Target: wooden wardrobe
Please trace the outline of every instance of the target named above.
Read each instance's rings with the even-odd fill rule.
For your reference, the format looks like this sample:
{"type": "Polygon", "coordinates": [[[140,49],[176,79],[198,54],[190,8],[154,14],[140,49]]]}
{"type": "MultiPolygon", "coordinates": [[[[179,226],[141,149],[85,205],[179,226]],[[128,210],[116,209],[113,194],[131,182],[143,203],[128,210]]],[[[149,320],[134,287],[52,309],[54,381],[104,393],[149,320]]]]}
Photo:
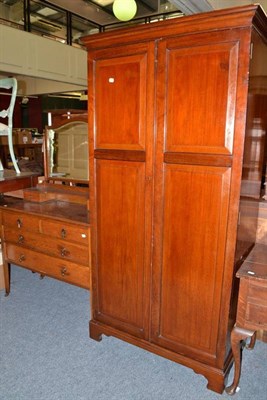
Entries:
{"type": "Polygon", "coordinates": [[[88,52],[89,134],[90,140],[90,201],[92,236],[92,318],[90,322],[90,337],[100,341],[102,334],[114,336],[189,367],[208,378],[208,388],[220,393],[224,390],[226,377],[232,364],[232,354],[229,341],[229,334],[235,319],[237,287],[234,278],[236,270],[254,245],[256,230],[258,187],[252,183],[253,190],[241,193],[242,170],[249,182],[251,169],[262,167],[252,160],[251,135],[255,113],[254,95],[267,86],[267,18],[260,7],[250,5],[111,31],[82,38],[88,52]],[[242,165],[246,140],[246,144],[246,168],[242,165]],[[253,205],[253,213],[247,213],[248,205],[253,205]]]}

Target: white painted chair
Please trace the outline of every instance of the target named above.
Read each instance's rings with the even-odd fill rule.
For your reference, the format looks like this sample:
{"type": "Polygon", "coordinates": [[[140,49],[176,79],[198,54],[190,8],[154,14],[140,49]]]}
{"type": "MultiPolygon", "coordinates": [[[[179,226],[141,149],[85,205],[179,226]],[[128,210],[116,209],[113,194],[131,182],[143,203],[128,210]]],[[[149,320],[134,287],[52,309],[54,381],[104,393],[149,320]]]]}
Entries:
{"type": "MultiPolygon", "coordinates": [[[[12,135],[13,125],[13,114],[15,103],[17,92],[17,80],[14,78],[5,78],[0,80],[0,88],[7,89],[12,89],[11,98],[9,106],[7,110],[0,110],[0,118],[8,118],[7,125],[0,122],[0,136],[8,136],[8,143],[10,155],[15,169],[16,173],[20,173],[20,172],[14,152],[13,145],[12,135]]],[[[0,159],[0,171],[4,169],[0,159]]]]}

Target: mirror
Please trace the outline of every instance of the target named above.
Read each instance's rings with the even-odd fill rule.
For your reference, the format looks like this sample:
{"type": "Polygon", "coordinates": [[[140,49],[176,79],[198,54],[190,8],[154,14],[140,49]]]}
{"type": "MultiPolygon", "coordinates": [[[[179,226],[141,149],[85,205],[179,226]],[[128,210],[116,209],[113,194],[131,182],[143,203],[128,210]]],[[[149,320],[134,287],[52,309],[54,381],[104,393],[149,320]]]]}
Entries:
{"type": "Polygon", "coordinates": [[[79,182],[82,181],[89,182],[88,143],[88,126],[87,122],[80,120],[73,120],[55,128],[56,127],[49,127],[46,129],[45,148],[46,152],[45,162],[46,178],[50,180],[71,181],[79,182]]]}

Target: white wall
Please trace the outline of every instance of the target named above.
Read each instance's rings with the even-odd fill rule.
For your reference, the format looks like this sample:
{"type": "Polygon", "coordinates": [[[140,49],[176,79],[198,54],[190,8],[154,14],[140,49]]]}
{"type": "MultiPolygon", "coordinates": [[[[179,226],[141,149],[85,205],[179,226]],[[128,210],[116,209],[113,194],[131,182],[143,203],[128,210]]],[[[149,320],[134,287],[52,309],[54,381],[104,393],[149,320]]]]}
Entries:
{"type": "Polygon", "coordinates": [[[253,0],[208,0],[214,9],[228,8],[229,7],[242,6],[250,4],[260,4],[265,11],[266,13],[267,11],[267,0],[251,1],[253,0]]]}
{"type": "MultiPolygon", "coordinates": [[[[50,80],[67,84],[68,86],[72,85],[76,88],[81,90],[87,87],[87,51],[70,46],[26,32],[15,29],[4,25],[0,25],[0,74],[19,75],[50,80]]],[[[29,92],[25,94],[33,94],[29,92]]]]}

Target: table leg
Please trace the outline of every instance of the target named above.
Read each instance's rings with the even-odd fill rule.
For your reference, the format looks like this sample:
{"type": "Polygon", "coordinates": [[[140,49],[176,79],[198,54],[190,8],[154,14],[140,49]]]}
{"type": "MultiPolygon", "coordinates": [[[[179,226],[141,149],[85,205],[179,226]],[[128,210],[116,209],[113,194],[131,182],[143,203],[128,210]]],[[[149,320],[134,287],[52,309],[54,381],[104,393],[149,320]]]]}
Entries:
{"type": "Polygon", "coordinates": [[[254,348],[256,340],[257,335],[257,331],[256,330],[252,336],[251,335],[251,339],[250,341],[246,346],[246,347],[248,350],[252,350],[254,348]]]}
{"type": "Polygon", "coordinates": [[[248,330],[243,329],[236,326],[232,329],[231,338],[231,343],[234,360],[234,378],[233,382],[230,386],[225,389],[229,395],[233,395],[236,391],[240,378],[241,373],[242,351],[242,347],[241,342],[249,337],[252,339],[247,347],[251,349],[253,348],[255,343],[256,337],[256,332],[248,330]]]}
{"type": "Polygon", "coordinates": [[[4,276],[5,288],[5,296],[8,296],[10,292],[10,263],[4,262],[3,265],[4,276]]]}

